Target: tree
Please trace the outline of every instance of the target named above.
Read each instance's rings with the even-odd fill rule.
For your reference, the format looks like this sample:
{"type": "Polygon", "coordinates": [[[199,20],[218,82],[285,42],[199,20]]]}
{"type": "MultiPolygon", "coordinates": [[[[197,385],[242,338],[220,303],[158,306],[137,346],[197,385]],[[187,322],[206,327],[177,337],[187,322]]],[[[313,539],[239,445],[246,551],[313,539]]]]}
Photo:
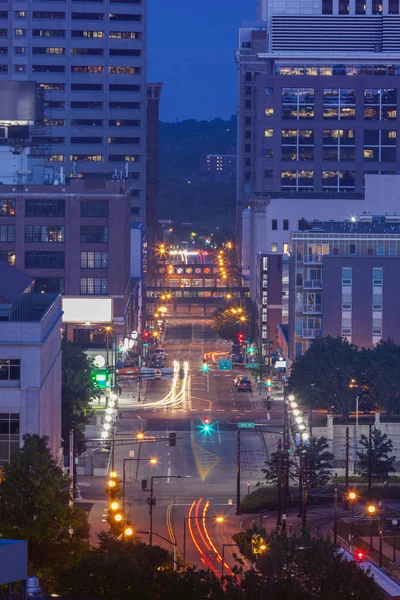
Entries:
{"type": "MultiPolygon", "coordinates": [[[[279,456],[283,457],[284,451],[278,451],[270,453],[270,459],[265,463],[266,467],[261,469],[264,474],[265,480],[268,484],[275,486],[278,484],[279,456]]],[[[286,453],[286,457],[285,466],[283,466],[283,460],[281,464],[281,468],[288,469],[288,476],[289,480],[294,481],[298,476],[299,471],[297,463],[286,453]]],[[[256,485],[262,485],[260,483],[256,485]]]]}
{"type": "Polygon", "coordinates": [[[391,455],[393,448],[393,443],[387,434],[382,434],[381,430],[373,427],[372,432],[371,448],[370,449],[369,438],[363,434],[360,438],[360,445],[364,448],[357,453],[359,461],[358,469],[361,474],[368,476],[371,468],[372,479],[378,481],[383,481],[387,480],[389,473],[395,471],[394,464],[396,457],[391,455]]]}
{"type": "Polygon", "coordinates": [[[308,350],[294,362],[291,374],[288,381],[290,390],[300,398],[302,402],[314,408],[330,408],[333,404],[346,418],[355,406],[355,395],[349,384],[356,374],[356,365],[357,347],[351,344],[345,339],[340,337],[334,338],[329,336],[315,339],[308,350]]]}
{"type": "Polygon", "coordinates": [[[92,414],[92,409],[90,403],[93,399],[99,397],[99,390],[92,378],[91,373],[94,367],[93,362],[79,346],[69,341],[64,340],[62,343],[62,435],[64,442],[64,452],[69,450],[69,434],[72,429],[74,430],[74,444],[77,454],[82,453],[85,448],[84,442],[85,436],[84,437],[85,428],[92,414]]]}
{"type": "Polygon", "coordinates": [[[389,339],[386,341],[381,340],[373,350],[362,350],[359,354],[358,360],[359,364],[359,380],[361,385],[359,390],[360,402],[364,399],[386,410],[389,415],[400,412],[400,347],[394,344],[393,340],[389,339]]]}
{"type": "Polygon", "coordinates": [[[231,310],[227,309],[219,308],[214,314],[212,319],[214,328],[218,333],[218,335],[224,339],[227,339],[236,341],[236,337],[240,330],[240,322],[237,314],[232,313],[231,310]]]}
{"type": "Polygon", "coordinates": [[[329,445],[326,438],[322,436],[319,438],[312,436],[309,440],[309,444],[307,450],[307,476],[308,487],[313,488],[320,487],[326,485],[331,478],[331,463],[334,457],[332,453],[329,450],[329,445]]]}
{"type": "Polygon", "coordinates": [[[29,561],[33,572],[43,578],[46,586],[51,589],[53,578],[59,570],[67,568],[80,558],[87,548],[88,526],[84,512],[69,504],[68,480],[51,456],[47,443],[48,438],[35,435],[24,435],[24,446],[11,456],[10,464],[4,466],[3,479],[0,484],[0,534],[4,537],[27,540],[29,561]]]}

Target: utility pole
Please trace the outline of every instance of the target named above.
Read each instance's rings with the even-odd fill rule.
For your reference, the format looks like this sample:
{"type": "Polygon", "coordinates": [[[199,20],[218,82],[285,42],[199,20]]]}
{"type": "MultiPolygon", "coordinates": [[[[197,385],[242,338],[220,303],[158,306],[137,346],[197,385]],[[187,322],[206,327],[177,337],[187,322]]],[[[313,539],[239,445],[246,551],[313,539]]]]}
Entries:
{"type": "Polygon", "coordinates": [[[287,478],[286,478],[289,467],[289,457],[288,457],[286,445],[285,445],[283,454],[282,455],[282,477],[281,494],[282,502],[281,500],[282,520],[281,518],[282,524],[282,531],[286,531],[286,496],[287,492],[286,485],[287,478]]]}
{"type": "Polygon", "coordinates": [[[153,508],[156,504],[156,500],[154,497],[154,480],[157,479],[183,478],[186,476],[178,475],[168,475],[164,476],[151,476],[151,483],[150,490],[145,490],[150,492],[150,497],[148,498],[149,510],[149,545],[152,546],[153,530],[153,508]]]}
{"type": "MultiPolygon", "coordinates": [[[[346,455],[345,462],[345,488],[346,492],[344,502],[344,510],[348,510],[349,508],[348,494],[349,482],[349,428],[347,425],[346,430],[346,438],[345,457],[346,455]]],[[[337,491],[336,489],[336,493],[337,495],[337,491]]]]}
{"type": "Polygon", "coordinates": [[[337,505],[338,497],[337,482],[337,478],[335,473],[335,481],[334,486],[335,484],[334,491],[334,545],[337,545],[337,505]]]}
{"type": "Polygon", "coordinates": [[[240,505],[240,484],[241,464],[241,458],[240,453],[241,455],[240,442],[240,430],[238,430],[237,435],[237,500],[236,515],[240,515],[241,514],[240,505]]]}
{"type": "Polygon", "coordinates": [[[278,474],[277,472],[278,478],[277,476],[278,482],[278,500],[277,521],[277,526],[281,526],[282,522],[282,452],[281,448],[278,448],[278,474]]]}
{"type": "Polygon", "coordinates": [[[303,462],[303,467],[302,474],[303,472],[302,481],[302,527],[305,528],[307,519],[307,483],[306,479],[307,467],[307,451],[304,451],[303,462]]]}
{"type": "Polygon", "coordinates": [[[368,458],[368,491],[371,491],[372,487],[372,424],[370,421],[369,426],[369,437],[368,458]]]}

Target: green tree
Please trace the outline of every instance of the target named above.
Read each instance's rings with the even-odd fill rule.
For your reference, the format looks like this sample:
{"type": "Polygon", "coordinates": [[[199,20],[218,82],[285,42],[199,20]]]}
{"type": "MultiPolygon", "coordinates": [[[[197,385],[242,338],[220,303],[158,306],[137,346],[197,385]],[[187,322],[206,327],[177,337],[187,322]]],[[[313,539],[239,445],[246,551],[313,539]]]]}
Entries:
{"type": "Polygon", "coordinates": [[[78,560],[87,549],[88,526],[85,513],[74,506],[69,506],[69,479],[63,473],[51,456],[47,443],[48,438],[35,435],[24,435],[24,446],[11,456],[10,464],[4,466],[3,479],[0,484],[0,535],[4,537],[28,540],[28,553],[31,572],[42,577],[47,587],[51,589],[54,576],[62,569],[68,568],[78,560]]]}
{"type": "Polygon", "coordinates": [[[355,406],[355,395],[349,384],[356,374],[356,368],[357,347],[340,337],[335,338],[328,336],[315,339],[308,350],[295,361],[288,381],[290,390],[300,398],[302,402],[314,408],[330,408],[333,404],[346,418],[355,406]]]}
{"type": "Polygon", "coordinates": [[[369,438],[363,434],[360,438],[360,444],[362,448],[357,454],[359,462],[358,469],[361,474],[368,476],[369,470],[371,465],[372,480],[381,481],[387,480],[389,473],[395,471],[394,464],[396,457],[392,455],[393,447],[393,443],[387,434],[382,434],[381,430],[377,428],[372,428],[372,443],[370,449],[369,438]]]}
{"type": "Polygon", "coordinates": [[[334,457],[332,453],[329,450],[329,445],[326,438],[322,436],[318,438],[313,436],[309,440],[309,444],[307,450],[307,476],[308,486],[311,488],[321,487],[327,484],[331,478],[331,463],[334,457]]]}
{"type": "Polygon", "coordinates": [[[359,373],[359,393],[361,410],[364,399],[371,405],[373,403],[387,411],[388,415],[400,412],[400,347],[394,344],[393,340],[389,339],[386,341],[381,340],[373,350],[363,350],[358,353],[359,373]]]}
{"type": "MultiPolygon", "coordinates": [[[[292,459],[288,453],[277,451],[270,453],[270,459],[265,463],[265,467],[261,469],[264,475],[265,481],[269,484],[275,486],[278,484],[279,458],[281,456],[281,468],[288,472],[289,481],[294,481],[298,476],[299,471],[297,463],[292,459]],[[286,460],[284,462],[282,459],[285,455],[286,460]]],[[[261,483],[256,485],[262,485],[261,483]]]]}
{"type": "Polygon", "coordinates": [[[240,315],[232,313],[230,309],[226,308],[219,308],[214,314],[212,319],[213,323],[213,328],[217,331],[219,336],[224,339],[232,340],[236,341],[236,337],[240,330],[240,324],[239,317],[240,315]]]}
{"type": "Polygon", "coordinates": [[[74,444],[77,454],[82,453],[85,448],[84,442],[85,436],[85,427],[88,423],[92,414],[91,401],[100,395],[99,390],[95,382],[92,381],[91,373],[94,367],[93,362],[80,347],[72,342],[64,340],[62,343],[62,435],[64,442],[64,453],[68,452],[69,448],[69,433],[73,428],[74,432],[74,444]]]}

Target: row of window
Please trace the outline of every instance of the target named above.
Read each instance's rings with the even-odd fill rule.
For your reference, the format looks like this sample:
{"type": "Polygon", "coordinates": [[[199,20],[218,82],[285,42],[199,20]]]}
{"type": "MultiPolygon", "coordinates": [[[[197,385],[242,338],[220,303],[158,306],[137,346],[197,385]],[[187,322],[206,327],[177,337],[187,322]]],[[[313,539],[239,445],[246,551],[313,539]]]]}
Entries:
{"type": "MultiPolygon", "coordinates": [[[[101,119],[71,119],[70,124],[71,126],[84,127],[102,127],[105,122],[101,119]]],[[[113,119],[108,121],[108,127],[139,127],[141,123],[141,120],[125,119],[113,119]]],[[[57,126],[61,127],[65,127],[66,123],[66,119],[45,119],[45,123],[50,126],[53,127],[57,126]]]]}
{"type": "MultiPolygon", "coordinates": [[[[107,137],[107,143],[111,145],[115,144],[136,145],[140,144],[140,138],[134,137],[107,137]]],[[[70,138],[70,144],[103,144],[104,138],[100,137],[80,137],[74,136],[70,138]]],[[[66,138],[58,136],[49,137],[42,136],[38,137],[32,137],[32,143],[47,143],[52,145],[57,144],[65,144],[65,140],[66,138]]],[[[140,155],[136,155],[129,160],[132,162],[140,162],[140,155]]]]}
{"type": "MultiPolygon", "coordinates": [[[[32,54],[47,55],[65,55],[67,49],[63,47],[32,47],[32,54]]],[[[100,56],[104,56],[104,49],[100,48],[89,48],[71,48],[70,52],[73,55],[100,56]]],[[[141,57],[141,49],[109,49],[109,56],[120,56],[141,57]]],[[[2,53],[3,47],[0,50],[0,54],[8,54],[8,47],[3,49],[7,51],[2,53]]]]}
{"type": "MultiPolygon", "coordinates": [[[[104,155],[100,154],[74,154],[70,156],[70,161],[75,162],[104,162],[104,155]]],[[[113,154],[111,155],[107,155],[108,162],[112,163],[113,162],[118,163],[135,162],[139,160],[137,155],[113,154]]],[[[65,154],[53,154],[48,156],[44,159],[48,162],[65,162],[65,154]]],[[[139,173],[130,173],[130,179],[139,179],[139,173]]]]}
{"type": "MultiPolygon", "coordinates": [[[[104,109],[107,105],[103,101],[91,100],[89,101],[70,101],[70,109],[104,109]]],[[[111,101],[112,102],[108,102],[108,108],[118,110],[139,110],[141,106],[140,102],[111,101]]],[[[60,109],[67,108],[67,103],[63,100],[45,101],[45,107],[60,109]]],[[[89,125],[94,124],[98,125],[98,120],[91,119],[84,123],[89,125]]],[[[114,124],[118,124],[117,119],[114,124]]],[[[75,124],[80,125],[79,121],[75,124]]]]}
{"type": "MultiPolygon", "coordinates": [[[[141,67],[123,66],[109,66],[108,69],[108,74],[127,75],[137,75],[141,73],[141,67]]],[[[65,73],[65,66],[61,65],[32,65],[32,73],[65,73]]],[[[102,66],[71,66],[71,73],[101,74],[107,71],[107,69],[102,66]]],[[[26,64],[19,64],[14,66],[13,64],[15,72],[26,72],[28,69],[26,64]]],[[[0,72],[8,72],[8,65],[0,65],[0,72]]]]}
{"type": "MultiPolygon", "coordinates": [[[[65,199],[25,199],[25,217],[65,217],[65,199]]],[[[109,217],[109,203],[107,199],[99,199],[97,200],[81,200],[81,217],[109,217]]],[[[0,199],[0,216],[14,216],[16,204],[14,199],[0,199]]]]}
{"type": "MultiPolygon", "coordinates": [[[[366,15],[367,13],[367,4],[365,0],[355,0],[354,11],[356,15],[366,15]]],[[[371,11],[369,14],[375,15],[379,15],[383,14],[383,5],[382,0],[372,0],[370,5],[371,11]]],[[[350,0],[339,0],[338,5],[338,13],[335,14],[344,15],[350,15],[350,0]]],[[[322,14],[334,14],[334,5],[334,0],[322,0],[322,14]]],[[[388,7],[387,5],[388,14],[399,14],[399,0],[388,0],[388,7]]]]}
{"type": "MultiPolygon", "coordinates": [[[[82,83],[71,83],[71,91],[102,91],[104,88],[103,84],[99,83],[89,83],[86,82],[82,83]]],[[[140,84],[123,84],[120,83],[116,84],[109,84],[108,89],[110,92],[114,91],[119,92],[123,91],[136,92],[140,92],[141,88],[140,84]]],[[[43,83],[39,85],[46,91],[64,91],[66,88],[66,84],[59,82],[52,82],[50,83],[43,83]]]]}
{"type": "MultiPolygon", "coordinates": [[[[86,39],[93,38],[102,38],[106,37],[105,31],[92,30],[71,30],[70,34],[72,39],[77,38],[82,38],[86,39]]],[[[67,31],[63,30],[43,29],[32,29],[32,37],[66,37],[67,31]]],[[[141,39],[141,32],[121,31],[110,31],[108,35],[109,39],[141,39]]],[[[19,28],[14,30],[14,34],[19,37],[26,35],[26,29],[19,28]]],[[[16,47],[14,51],[18,54],[25,54],[26,50],[25,47],[16,47]]],[[[8,29],[0,29],[0,37],[8,37],[8,29]]]]}
{"type": "MultiPolygon", "coordinates": [[[[397,154],[396,147],[384,146],[380,143],[375,146],[364,147],[363,156],[365,162],[395,162],[397,158],[397,154]]],[[[282,148],[281,153],[281,159],[285,161],[314,161],[315,156],[313,147],[297,145],[299,146],[287,146],[282,148]]],[[[355,148],[342,147],[328,148],[323,147],[322,150],[322,161],[329,161],[344,162],[348,161],[355,162],[355,148]]],[[[272,151],[268,151],[267,157],[272,158],[273,156],[272,151]]]]}
{"type": "Polygon", "coordinates": [[[276,65],[274,75],[299,76],[315,76],[319,75],[324,76],[356,76],[360,75],[377,76],[394,76],[400,74],[400,69],[399,65],[374,64],[361,64],[351,65],[347,64],[323,65],[305,65],[294,64],[290,65],[276,65]]]}
{"type": "MultiPolygon", "coordinates": [[[[64,20],[67,16],[67,12],[53,11],[42,11],[32,10],[32,20],[46,19],[55,20],[64,20]]],[[[97,12],[96,13],[78,12],[71,12],[71,20],[105,20],[105,14],[97,12]]],[[[141,21],[141,15],[128,13],[129,14],[109,13],[109,21],[141,21]]],[[[14,18],[28,18],[28,11],[24,10],[15,11],[14,18]]],[[[8,11],[0,11],[0,19],[8,19],[8,11]]]]}
{"type": "MultiPolygon", "coordinates": [[[[284,190],[301,191],[302,189],[307,190],[307,189],[312,190],[314,186],[314,170],[285,170],[281,171],[281,189],[284,190]]],[[[343,189],[354,190],[355,184],[355,172],[346,170],[344,171],[332,170],[322,171],[322,189],[329,189],[338,190],[343,189]]]]}

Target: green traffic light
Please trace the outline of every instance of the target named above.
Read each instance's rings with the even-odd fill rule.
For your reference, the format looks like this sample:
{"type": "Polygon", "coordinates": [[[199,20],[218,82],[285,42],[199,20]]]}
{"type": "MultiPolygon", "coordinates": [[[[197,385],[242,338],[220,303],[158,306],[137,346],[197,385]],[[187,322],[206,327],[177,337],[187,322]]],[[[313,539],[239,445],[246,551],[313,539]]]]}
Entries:
{"type": "Polygon", "coordinates": [[[204,426],[204,430],[205,432],[209,432],[210,430],[210,426],[209,424],[205,424],[204,426]]]}
{"type": "Polygon", "coordinates": [[[203,364],[202,367],[203,372],[208,372],[209,368],[208,364],[203,364]]]}

